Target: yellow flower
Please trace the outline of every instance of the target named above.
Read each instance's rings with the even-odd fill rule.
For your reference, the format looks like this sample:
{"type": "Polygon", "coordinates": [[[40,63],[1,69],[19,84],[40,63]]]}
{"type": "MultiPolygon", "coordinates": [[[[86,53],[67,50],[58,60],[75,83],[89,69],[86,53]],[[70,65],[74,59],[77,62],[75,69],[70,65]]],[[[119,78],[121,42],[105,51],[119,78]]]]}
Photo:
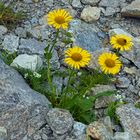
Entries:
{"type": "Polygon", "coordinates": [[[72,47],[74,48],[70,48],[65,51],[65,60],[64,60],[66,64],[67,64],[71,67],[75,68],[76,69],[80,69],[80,67],[84,67],[89,63],[90,59],[90,54],[85,50],[84,50],[81,48],[77,46],[72,47]]]}
{"type": "Polygon", "coordinates": [[[119,35],[112,36],[110,40],[110,42],[113,48],[115,49],[119,49],[121,51],[127,51],[131,49],[133,44],[132,42],[132,38],[126,35],[121,34],[117,34],[119,35]]]}
{"type": "Polygon", "coordinates": [[[72,20],[72,16],[70,16],[70,15],[66,10],[62,9],[56,9],[58,10],[54,10],[48,13],[47,18],[48,24],[53,26],[54,28],[59,29],[61,28],[66,29],[68,28],[68,23],[72,20]]]}
{"type": "Polygon", "coordinates": [[[117,74],[119,72],[122,65],[120,61],[118,56],[115,54],[107,52],[106,52],[104,53],[103,53],[99,56],[98,61],[99,64],[101,68],[101,70],[107,74],[107,73],[110,74],[117,74]]]}

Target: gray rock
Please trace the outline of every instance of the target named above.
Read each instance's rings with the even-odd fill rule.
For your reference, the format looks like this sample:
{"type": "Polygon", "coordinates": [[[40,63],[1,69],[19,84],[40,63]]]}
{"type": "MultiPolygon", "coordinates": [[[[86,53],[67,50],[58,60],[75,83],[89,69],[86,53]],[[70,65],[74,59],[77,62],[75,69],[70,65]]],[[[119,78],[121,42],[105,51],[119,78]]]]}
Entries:
{"type": "Polygon", "coordinates": [[[128,132],[116,132],[114,138],[114,140],[132,140],[132,137],[130,133],[128,132]]]}
{"type": "Polygon", "coordinates": [[[46,120],[45,118],[50,107],[50,103],[45,96],[41,95],[37,92],[33,91],[25,82],[23,78],[20,76],[18,72],[6,65],[0,60],[0,117],[0,126],[5,128],[7,131],[8,140],[15,140],[15,139],[19,140],[23,140],[27,137],[29,137],[29,140],[30,140],[30,136],[32,135],[42,127],[42,125],[46,124],[46,120]]]}
{"type": "Polygon", "coordinates": [[[133,63],[140,69],[140,56],[139,58],[140,54],[140,50],[139,47],[140,43],[136,43],[135,45],[134,43],[133,52],[134,59],[133,63]]]}
{"type": "Polygon", "coordinates": [[[119,11],[119,9],[111,7],[107,7],[104,15],[107,16],[109,16],[113,15],[119,11]]]}
{"type": "MultiPolygon", "coordinates": [[[[112,96],[104,96],[97,99],[96,98],[95,104],[95,108],[103,108],[108,106],[108,104],[116,100],[116,99],[115,95],[110,95],[112,96]]],[[[115,89],[115,87],[110,85],[96,85],[96,87],[91,88],[90,95],[94,96],[98,94],[99,93],[110,91],[114,91],[115,89]]]]}
{"type": "Polygon", "coordinates": [[[90,126],[88,126],[86,131],[88,136],[89,136],[93,139],[106,140],[112,140],[113,136],[113,131],[108,129],[108,127],[101,122],[96,121],[90,124],[88,125],[90,126]]]}
{"type": "Polygon", "coordinates": [[[86,22],[93,23],[91,22],[97,21],[100,17],[100,15],[101,9],[97,7],[95,7],[87,6],[89,7],[85,7],[81,13],[81,19],[82,19],[86,22]]]}
{"type": "Polygon", "coordinates": [[[74,123],[74,121],[71,115],[68,111],[61,109],[53,108],[55,109],[50,110],[48,113],[46,118],[48,123],[50,126],[53,132],[56,136],[59,135],[57,136],[62,136],[67,133],[71,131],[72,129],[72,127],[74,123]]]}
{"type": "Polygon", "coordinates": [[[120,121],[123,127],[124,131],[130,133],[131,137],[132,135],[132,140],[139,140],[140,136],[140,109],[136,108],[131,104],[125,104],[127,105],[123,105],[118,108],[117,108],[116,112],[120,119],[120,121]]]}
{"type": "Polygon", "coordinates": [[[19,50],[21,53],[36,54],[43,55],[44,53],[44,48],[46,47],[46,43],[44,42],[37,41],[36,39],[21,39],[20,41],[19,50]]]}
{"type": "Polygon", "coordinates": [[[1,25],[0,26],[0,37],[5,34],[6,34],[8,30],[5,26],[1,25]]]}
{"type": "Polygon", "coordinates": [[[7,140],[7,131],[4,127],[0,127],[0,140],[7,140]]]}
{"type": "Polygon", "coordinates": [[[104,125],[105,125],[108,130],[108,131],[112,133],[113,128],[114,130],[114,125],[112,124],[111,119],[109,116],[106,116],[103,120],[104,125]]]}
{"type": "Polygon", "coordinates": [[[72,6],[75,8],[82,8],[83,7],[80,1],[81,0],[73,0],[72,2],[72,6]]]}
{"type": "Polygon", "coordinates": [[[17,27],[15,30],[16,35],[19,37],[27,38],[26,37],[27,33],[26,29],[21,27],[17,27]]]}
{"type": "Polygon", "coordinates": [[[96,26],[87,24],[81,21],[77,20],[73,20],[73,23],[72,21],[70,25],[70,29],[69,31],[73,33],[74,39],[74,45],[77,45],[90,52],[92,52],[96,50],[100,49],[101,45],[100,46],[100,41],[98,36],[97,33],[99,30],[96,26]]]}
{"type": "Polygon", "coordinates": [[[136,75],[138,71],[137,70],[135,67],[127,68],[129,67],[124,67],[124,72],[126,72],[126,73],[131,75],[135,74],[136,75]]]}
{"type": "Polygon", "coordinates": [[[99,4],[99,6],[108,7],[116,7],[120,6],[120,5],[119,1],[121,0],[114,0],[116,1],[112,0],[101,0],[99,4]]]}
{"type": "Polygon", "coordinates": [[[139,17],[140,19],[140,0],[136,0],[134,1],[130,4],[122,9],[121,13],[123,14],[121,15],[132,17],[139,17]]]}
{"type": "Polygon", "coordinates": [[[28,30],[29,33],[34,37],[41,40],[45,40],[49,38],[47,37],[51,34],[50,33],[46,27],[47,26],[44,25],[40,26],[36,26],[33,28],[28,30]]]}
{"type": "Polygon", "coordinates": [[[119,82],[116,83],[116,87],[119,88],[128,88],[131,82],[130,81],[127,77],[119,77],[117,81],[119,82]]]}
{"type": "Polygon", "coordinates": [[[93,6],[97,4],[100,0],[81,0],[82,3],[86,5],[92,5],[93,6]]]}
{"type": "Polygon", "coordinates": [[[19,37],[12,34],[8,34],[10,35],[5,35],[4,41],[3,41],[2,45],[4,48],[5,49],[6,49],[11,52],[13,53],[13,52],[17,51],[17,49],[19,45],[19,37]]]}
{"type": "Polygon", "coordinates": [[[22,54],[18,56],[13,60],[13,61],[11,65],[12,66],[18,69],[18,68],[21,69],[19,68],[26,69],[33,71],[36,71],[40,69],[42,67],[43,63],[41,58],[37,55],[32,55],[22,54]]]}
{"type": "Polygon", "coordinates": [[[132,38],[133,40],[134,37],[130,34],[122,29],[118,28],[113,29],[109,30],[109,35],[110,37],[115,35],[122,34],[126,35],[132,38]]]}
{"type": "Polygon", "coordinates": [[[75,122],[73,126],[73,132],[76,137],[78,137],[84,134],[85,134],[86,128],[87,126],[86,125],[79,122],[75,122]]]}

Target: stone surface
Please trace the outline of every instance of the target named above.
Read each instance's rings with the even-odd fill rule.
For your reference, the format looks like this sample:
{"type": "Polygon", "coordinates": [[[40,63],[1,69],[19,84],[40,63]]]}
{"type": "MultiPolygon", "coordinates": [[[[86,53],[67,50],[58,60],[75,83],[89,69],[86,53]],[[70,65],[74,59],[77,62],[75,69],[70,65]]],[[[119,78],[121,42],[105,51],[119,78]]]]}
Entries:
{"type": "Polygon", "coordinates": [[[82,3],[88,5],[92,5],[93,6],[97,4],[100,0],[81,0],[82,3]]]}
{"type": "Polygon", "coordinates": [[[132,140],[132,137],[130,133],[128,132],[116,132],[114,138],[114,140],[132,140]]]}
{"type": "Polygon", "coordinates": [[[4,127],[0,127],[0,140],[6,140],[7,138],[7,131],[4,127]]]}
{"type": "Polygon", "coordinates": [[[120,2],[119,4],[120,0],[114,0],[116,1],[112,0],[101,0],[99,4],[99,6],[108,7],[116,7],[120,6],[120,2]]]}
{"type": "Polygon", "coordinates": [[[108,127],[101,122],[96,121],[90,124],[88,125],[90,126],[88,126],[86,131],[88,136],[89,136],[93,139],[106,140],[111,140],[113,137],[113,131],[108,129],[108,127]]]}
{"type": "Polygon", "coordinates": [[[66,110],[54,108],[55,109],[50,110],[48,113],[46,119],[47,117],[47,121],[50,126],[56,137],[59,135],[59,136],[63,136],[63,134],[65,134],[71,131],[72,129],[72,127],[74,123],[74,121],[70,113],[66,110]]]}
{"type": "Polygon", "coordinates": [[[140,109],[136,108],[131,104],[125,104],[127,105],[123,105],[118,108],[117,108],[116,112],[120,119],[120,121],[122,125],[125,132],[129,132],[131,135],[133,140],[139,140],[140,136],[140,109]]]}
{"type": "Polygon", "coordinates": [[[104,15],[107,16],[113,16],[117,11],[118,13],[118,9],[116,8],[111,7],[107,7],[105,12],[104,15]]]}
{"type": "Polygon", "coordinates": [[[101,12],[100,8],[96,7],[93,7],[89,6],[85,8],[84,8],[82,12],[81,13],[81,19],[82,19],[87,22],[91,23],[98,20],[100,17],[100,12],[101,12]]]}
{"type": "MultiPolygon", "coordinates": [[[[114,101],[115,101],[116,97],[115,99],[115,95],[110,95],[112,96],[105,96],[98,98],[95,102],[95,108],[103,108],[108,106],[108,104],[114,101]]],[[[90,96],[91,94],[93,96],[98,94],[99,93],[110,91],[114,91],[115,89],[115,87],[111,85],[96,85],[96,87],[91,88],[90,96]]]]}
{"type": "Polygon", "coordinates": [[[130,84],[130,80],[126,77],[119,77],[117,80],[116,87],[119,88],[128,88],[130,84]]]}
{"type": "Polygon", "coordinates": [[[134,1],[130,4],[122,9],[121,13],[123,14],[121,15],[133,17],[137,17],[140,18],[140,0],[136,0],[134,1]]]}
{"type": "Polygon", "coordinates": [[[26,29],[25,29],[21,27],[17,27],[15,30],[15,32],[18,37],[23,37],[24,39],[27,35],[27,33],[26,29]]]}
{"type": "Polygon", "coordinates": [[[21,53],[36,54],[38,54],[43,55],[44,53],[44,48],[46,47],[46,43],[44,42],[37,41],[36,39],[21,39],[20,41],[19,50],[21,53]]]}
{"type": "Polygon", "coordinates": [[[72,2],[72,6],[75,8],[82,8],[82,4],[81,4],[80,0],[73,0],[72,2]]]}
{"type": "Polygon", "coordinates": [[[34,37],[40,40],[47,40],[49,35],[50,35],[49,29],[44,25],[40,26],[36,26],[28,30],[29,33],[34,37]]]}
{"type": "Polygon", "coordinates": [[[41,58],[37,55],[32,55],[22,54],[18,56],[13,60],[13,61],[11,65],[12,66],[18,69],[18,68],[21,69],[19,68],[23,69],[27,69],[32,71],[36,71],[40,69],[42,67],[43,63],[41,58]]]}
{"type": "Polygon", "coordinates": [[[83,22],[78,20],[73,20],[75,21],[71,22],[69,31],[73,34],[74,40],[74,45],[77,45],[90,52],[94,52],[96,50],[100,49],[101,45],[99,38],[97,34],[97,33],[99,29],[95,26],[93,25],[89,26],[89,24],[83,22]]]}
{"type": "Polygon", "coordinates": [[[87,126],[79,122],[75,122],[73,126],[73,131],[74,135],[78,137],[84,134],[85,134],[86,128],[87,126]]]}
{"type": "Polygon", "coordinates": [[[138,71],[137,70],[135,67],[127,68],[129,67],[124,67],[123,71],[124,69],[124,72],[128,73],[126,74],[131,74],[131,75],[135,74],[136,75],[138,71]]]}
{"type": "Polygon", "coordinates": [[[18,72],[6,65],[0,60],[0,111],[0,127],[4,127],[7,131],[7,139],[13,140],[17,139],[18,140],[23,140],[26,136],[30,138],[35,132],[39,130],[42,125],[46,124],[46,120],[45,118],[49,109],[50,104],[46,97],[45,97],[34,91],[25,83],[24,79],[20,76],[18,72]]]}
{"type": "Polygon", "coordinates": [[[6,33],[7,33],[8,30],[5,26],[1,25],[0,26],[0,37],[6,33]]]}
{"type": "Polygon", "coordinates": [[[12,34],[8,34],[10,35],[5,35],[4,41],[3,41],[2,45],[4,48],[5,49],[13,53],[15,50],[16,52],[19,45],[19,37],[12,34]]]}

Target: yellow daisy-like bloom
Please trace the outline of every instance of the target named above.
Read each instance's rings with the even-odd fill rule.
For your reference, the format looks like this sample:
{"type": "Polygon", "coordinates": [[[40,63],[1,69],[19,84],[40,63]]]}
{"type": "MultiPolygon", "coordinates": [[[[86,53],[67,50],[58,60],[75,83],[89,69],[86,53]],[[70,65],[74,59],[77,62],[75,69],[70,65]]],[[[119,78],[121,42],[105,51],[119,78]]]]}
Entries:
{"type": "Polygon", "coordinates": [[[120,61],[118,56],[115,54],[107,52],[106,52],[104,53],[103,53],[99,56],[98,61],[99,64],[101,68],[101,70],[107,74],[117,74],[119,72],[122,65],[120,61]]]}
{"type": "Polygon", "coordinates": [[[72,20],[72,16],[70,16],[70,15],[66,10],[62,9],[56,9],[58,10],[54,10],[48,13],[47,18],[48,24],[53,26],[54,28],[59,29],[61,28],[66,29],[68,28],[68,23],[72,20]]]}
{"type": "Polygon", "coordinates": [[[115,49],[119,49],[121,51],[127,51],[131,49],[133,44],[132,39],[132,38],[126,35],[121,34],[117,34],[119,35],[112,36],[110,40],[110,42],[113,48],[115,49]]]}
{"type": "Polygon", "coordinates": [[[71,67],[75,68],[76,69],[80,69],[80,67],[84,67],[89,63],[90,59],[90,54],[85,50],[84,50],[81,48],[77,46],[72,47],[74,48],[70,48],[65,51],[65,60],[64,60],[66,64],[67,64],[71,67]]]}

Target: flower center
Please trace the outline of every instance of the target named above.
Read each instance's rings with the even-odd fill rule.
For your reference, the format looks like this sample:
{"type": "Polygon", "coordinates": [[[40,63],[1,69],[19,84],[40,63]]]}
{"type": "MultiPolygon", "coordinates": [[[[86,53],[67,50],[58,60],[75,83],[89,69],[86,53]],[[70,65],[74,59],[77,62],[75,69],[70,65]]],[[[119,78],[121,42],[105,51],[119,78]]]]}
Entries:
{"type": "Polygon", "coordinates": [[[82,55],[78,53],[73,53],[71,57],[74,61],[78,61],[82,60],[82,55]]]}
{"type": "Polygon", "coordinates": [[[118,40],[117,38],[117,43],[122,46],[126,45],[126,41],[127,43],[126,39],[120,38],[118,40]]]}
{"type": "Polygon", "coordinates": [[[105,61],[105,65],[110,68],[113,68],[115,65],[115,61],[111,59],[106,59],[105,61]]]}
{"type": "Polygon", "coordinates": [[[55,17],[55,22],[59,24],[61,24],[65,23],[65,21],[64,17],[60,16],[56,16],[58,17],[55,17]]]}

